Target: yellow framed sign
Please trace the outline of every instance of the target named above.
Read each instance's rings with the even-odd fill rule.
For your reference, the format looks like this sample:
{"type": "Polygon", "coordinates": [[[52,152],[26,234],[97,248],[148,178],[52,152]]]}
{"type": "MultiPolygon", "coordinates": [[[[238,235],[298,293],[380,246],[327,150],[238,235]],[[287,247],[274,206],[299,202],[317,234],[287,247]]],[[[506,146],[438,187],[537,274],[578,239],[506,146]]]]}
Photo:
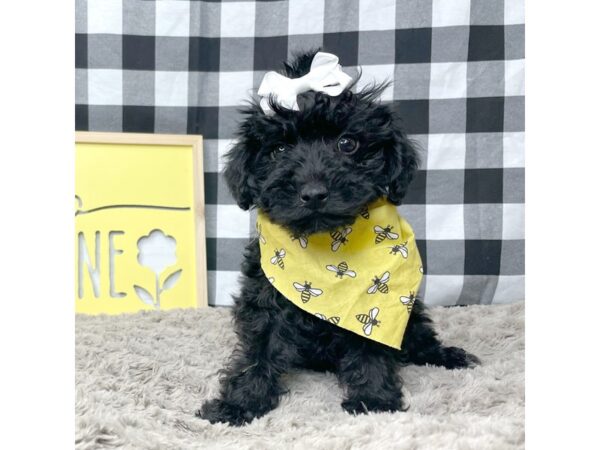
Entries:
{"type": "Polygon", "coordinates": [[[76,132],[75,221],[75,300],[77,313],[97,314],[101,313],[114,314],[148,310],[207,306],[204,189],[202,158],[202,136],[120,133],[76,132]]]}

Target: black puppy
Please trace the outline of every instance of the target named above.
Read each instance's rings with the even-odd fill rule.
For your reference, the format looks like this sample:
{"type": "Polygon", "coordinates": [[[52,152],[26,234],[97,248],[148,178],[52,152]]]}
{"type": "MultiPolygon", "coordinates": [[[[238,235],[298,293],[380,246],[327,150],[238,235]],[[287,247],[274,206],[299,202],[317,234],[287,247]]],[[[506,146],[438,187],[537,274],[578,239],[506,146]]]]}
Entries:
{"type": "MultiPolygon", "coordinates": [[[[287,228],[296,236],[332,230],[352,223],[365,205],[384,195],[394,204],[400,203],[418,166],[417,154],[390,108],[376,102],[384,86],[374,86],[355,94],[348,89],[336,97],[310,91],[298,96],[299,111],[285,109],[270,101],[274,115],[266,115],[257,102],[246,108],[237,144],[229,153],[224,175],[234,198],[243,210],[259,207],[275,222],[287,228]]],[[[263,415],[277,406],[285,390],[280,377],[289,370],[298,367],[335,372],[347,393],[341,407],[351,413],[402,410],[401,380],[398,375],[399,366],[406,363],[439,365],[450,369],[470,367],[478,363],[478,359],[460,348],[443,346],[438,339],[422,302],[416,299],[407,327],[401,352],[364,338],[306,313],[284,298],[270,283],[261,269],[258,239],[254,239],[246,248],[241,295],[235,299],[233,314],[239,342],[221,381],[220,397],[204,404],[195,414],[210,421],[241,425],[263,415]]],[[[315,51],[299,56],[285,67],[283,74],[291,79],[308,73],[315,51]]]]}

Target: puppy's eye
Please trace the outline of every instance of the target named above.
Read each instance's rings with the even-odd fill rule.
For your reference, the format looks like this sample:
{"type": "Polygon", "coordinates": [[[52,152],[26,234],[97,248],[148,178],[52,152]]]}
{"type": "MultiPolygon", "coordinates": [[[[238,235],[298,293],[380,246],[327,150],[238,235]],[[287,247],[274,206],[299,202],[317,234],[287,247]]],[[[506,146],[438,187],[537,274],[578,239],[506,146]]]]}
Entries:
{"type": "Polygon", "coordinates": [[[338,140],[337,145],[338,150],[343,153],[347,154],[351,154],[355,152],[359,147],[359,143],[355,139],[348,137],[343,137],[338,140]]]}
{"type": "Polygon", "coordinates": [[[281,145],[276,146],[274,150],[271,151],[270,155],[273,160],[279,155],[285,152],[288,148],[289,147],[283,144],[279,144],[281,145]]]}

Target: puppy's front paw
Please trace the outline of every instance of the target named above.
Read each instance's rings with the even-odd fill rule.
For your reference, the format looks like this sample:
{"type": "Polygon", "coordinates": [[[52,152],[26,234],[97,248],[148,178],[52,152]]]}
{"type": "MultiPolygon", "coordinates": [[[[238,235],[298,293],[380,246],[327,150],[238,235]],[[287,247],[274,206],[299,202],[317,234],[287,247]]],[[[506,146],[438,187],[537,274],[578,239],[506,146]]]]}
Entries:
{"type": "Polygon", "coordinates": [[[472,368],[481,364],[481,362],[478,357],[465,351],[464,349],[456,347],[444,347],[442,351],[443,358],[440,365],[448,369],[467,368],[472,368]]]}
{"type": "Polygon", "coordinates": [[[218,399],[213,399],[203,404],[201,408],[195,412],[195,416],[207,420],[211,423],[227,423],[233,426],[241,426],[252,421],[255,415],[248,411],[236,405],[234,405],[218,399]]]}
{"type": "Polygon", "coordinates": [[[350,398],[342,402],[342,407],[348,412],[354,415],[361,414],[365,414],[371,412],[388,412],[403,411],[402,401],[399,395],[398,398],[395,398],[387,400],[368,398],[350,398]]]}

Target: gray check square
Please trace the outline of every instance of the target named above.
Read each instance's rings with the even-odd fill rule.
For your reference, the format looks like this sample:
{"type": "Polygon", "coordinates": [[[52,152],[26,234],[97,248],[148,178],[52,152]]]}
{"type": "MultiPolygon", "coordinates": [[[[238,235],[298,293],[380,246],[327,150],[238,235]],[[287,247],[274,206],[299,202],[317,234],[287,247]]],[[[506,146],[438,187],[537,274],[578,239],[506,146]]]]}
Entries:
{"type": "Polygon", "coordinates": [[[384,31],[364,31],[359,34],[358,59],[358,65],[375,64],[390,64],[390,61],[394,61],[395,34],[394,30],[384,31]]]}
{"type": "Polygon", "coordinates": [[[427,261],[427,275],[461,275],[464,270],[464,261],[465,253],[464,242],[461,240],[428,240],[426,245],[427,261]]]}
{"type": "Polygon", "coordinates": [[[208,238],[218,238],[217,223],[217,208],[210,204],[207,204],[205,208],[205,233],[208,238]]]}
{"type": "Polygon", "coordinates": [[[473,25],[503,25],[504,21],[504,1],[475,0],[471,0],[470,19],[470,23],[473,25]]]}
{"type": "Polygon", "coordinates": [[[90,34],[88,37],[88,68],[117,69],[122,69],[122,37],[119,35],[97,34],[90,34]]]}
{"type": "Polygon", "coordinates": [[[502,239],[503,204],[464,204],[464,211],[465,239],[482,239],[487,240],[502,239]]]}
{"type": "MultiPolygon", "coordinates": [[[[155,133],[180,134],[187,134],[187,107],[171,107],[163,106],[161,107],[157,107],[155,111],[155,133]]],[[[206,145],[203,153],[206,155],[206,145]]]]}
{"type": "Polygon", "coordinates": [[[122,123],[123,119],[122,106],[102,105],[89,105],[88,110],[89,130],[101,131],[122,132],[122,123]]]}
{"type": "Polygon", "coordinates": [[[87,69],[76,69],[75,74],[75,104],[86,104],[88,101],[88,94],[87,85],[88,87],[87,69]]]}
{"type": "Polygon", "coordinates": [[[219,2],[190,1],[190,36],[215,37],[220,37],[221,10],[221,6],[219,2]]]}
{"type": "Polygon", "coordinates": [[[524,190],[525,182],[524,178],[525,174],[525,168],[505,168],[503,171],[503,203],[524,203],[525,199],[525,194],[524,190]]]}
{"type": "Polygon", "coordinates": [[[464,133],[466,129],[466,99],[458,98],[460,99],[432,99],[429,103],[429,133],[464,133]]]}
{"type": "Polygon", "coordinates": [[[525,123],[525,100],[524,96],[513,96],[509,97],[506,97],[504,101],[504,132],[511,132],[524,131],[525,123]]]}
{"type": "Polygon", "coordinates": [[[469,27],[463,26],[454,26],[450,27],[437,27],[432,29],[432,39],[431,62],[463,62],[467,61],[469,36],[469,27]]]}
{"type": "Polygon", "coordinates": [[[464,200],[464,171],[460,170],[448,169],[446,170],[428,170],[426,180],[426,188],[427,204],[461,204],[464,200]]]}
{"type": "Polygon", "coordinates": [[[421,99],[425,99],[429,98],[430,79],[430,64],[424,63],[416,64],[398,64],[395,66],[394,83],[394,99],[400,100],[421,99]]]}
{"type": "MultiPolygon", "coordinates": [[[[218,306],[217,299],[217,290],[221,288],[217,286],[217,272],[213,270],[207,270],[207,300],[209,305],[214,306],[218,306]]],[[[200,2],[193,2],[196,3],[202,3],[200,2]]]]}
{"type": "Polygon", "coordinates": [[[504,240],[502,243],[500,270],[501,275],[523,275],[525,272],[525,240],[504,240]]]}
{"type": "Polygon", "coordinates": [[[423,162],[427,161],[427,151],[429,143],[429,135],[425,134],[413,134],[409,137],[418,154],[419,160],[423,162]]]}
{"type": "Polygon", "coordinates": [[[154,2],[134,0],[123,0],[123,34],[134,35],[153,36],[155,33],[156,9],[154,2]]]}
{"type": "Polygon", "coordinates": [[[428,157],[429,135],[425,134],[413,134],[409,136],[409,137],[417,153],[419,162],[419,169],[425,169],[427,164],[428,157]]]}
{"type": "Polygon", "coordinates": [[[432,26],[432,0],[405,0],[401,2],[397,2],[396,11],[396,27],[399,29],[422,28],[427,28],[432,26]]]}
{"type": "Polygon", "coordinates": [[[357,31],[359,28],[359,0],[325,0],[324,27],[324,33],[330,33],[348,31],[357,31]]]}
{"type": "Polygon", "coordinates": [[[500,97],[504,95],[504,61],[472,61],[467,64],[467,93],[468,97],[491,97],[496,96],[500,97]]]}
{"type": "Polygon", "coordinates": [[[514,59],[523,59],[525,56],[525,26],[521,24],[519,25],[507,25],[504,30],[505,46],[505,59],[509,60],[514,59]]]}
{"type": "Polygon", "coordinates": [[[87,33],[87,13],[88,15],[87,6],[87,0],[76,0],[75,5],[75,33],[87,33]]]}
{"type": "Polygon", "coordinates": [[[172,70],[179,71],[189,71],[189,40],[184,37],[173,37],[157,36],[155,40],[155,62],[156,66],[155,70],[162,71],[172,70]]]}
{"type": "Polygon", "coordinates": [[[237,202],[233,198],[228,187],[223,175],[220,171],[217,176],[217,201],[219,205],[237,205],[237,202]]]}
{"type": "Polygon", "coordinates": [[[246,71],[254,69],[254,39],[250,38],[222,38],[220,41],[220,63],[219,70],[224,71],[244,70],[246,71]]]}
{"type": "MultiPolygon", "coordinates": [[[[219,143],[218,139],[203,139],[204,171],[207,172],[218,172],[219,164],[219,154],[218,149],[219,143]]],[[[215,202],[217,201],[215,197],[215,202]]]]}
{"type": "Polygon", "coordinates": [[[406,219],[411,226],[417,239],[424,239],[426,235],[426,210],[425,205],[406,205],[406,204],[396,208],[401,216],[406,219]]]}
{"type": "Polygon", "coordinates": [[[219,238],[217,241],[217,253],[218,257],[216,266],[217,270],[225,270],[232,271],[239,270],[246,245],[247,245],[248,241],[247,239],[237,238],[219,238]]]}
{"type": "Polygon", "coordinates": [[[457,305],[486,304],[491,304],[492,302],[498,281],[498,276],[492,275],[465,275],[463,286],[457,305]]]}
{"type": "Polygon", "coordinates": [[[123,105],[149,106],[153,106],[155,102],[154,92],[155,90],[155,73],[152,71],[128,70],[123,70],[123,105]]]}
{"type": "Polygon", "coordinates": [[[220,138],[225,139],[231,139],[235,138],[237,131],[238,126],[241,119],[238,110],[237,106],[224,106],[219,108],[218,119],[219,123],[219,127],[218,131],[220,138]]]}
{"type": "Polygon", "coordinates": [[[188,102],[189,106],[219,106],[219,72],[189,72],[188,91],[188,102]]]}
{"type": "Polygon", "coordinates": [[[287,35],[288,29],[288,2],[256,2],[255,5],[255,36],[287,35]]]}
{"type": "Polygon", "coordinates": [[[466,164],[465,168],[503,168],[503,133],[466,133],[466,164]]]}
{"type": "Polygon", "coordinates": [[[251,237],[255,237],[257,236],[256,227],[256,222],[258,214],[258,210],[256,209],[251,209],[249,212],[249,227],[250,225],[249,232],[249,236],[251,237]]]}

